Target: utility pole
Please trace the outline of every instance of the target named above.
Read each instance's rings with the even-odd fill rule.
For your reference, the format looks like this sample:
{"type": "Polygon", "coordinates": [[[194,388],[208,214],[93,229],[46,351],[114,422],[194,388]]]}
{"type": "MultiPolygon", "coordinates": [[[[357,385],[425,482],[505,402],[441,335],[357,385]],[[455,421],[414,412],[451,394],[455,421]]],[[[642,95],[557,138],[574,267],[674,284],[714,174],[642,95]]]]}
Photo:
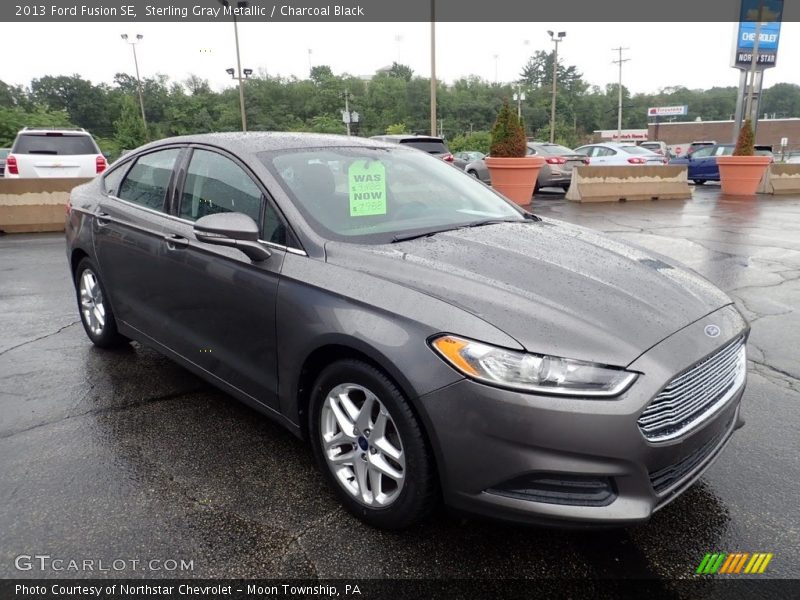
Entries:
{"type": "Polygon", "coordinates": [[[622,59],[622,51],[630,49],[626,47],[618,47],[611,50],[618,52],[619,58],[613,62],[619,65],[618,97],[618,116],[617,141],[621,142],[622,118],[623,97],[622,94],[622,66],[624,62],[627,62],[631,59],[622,59]]]}
{"type": "Polygon", "coordinates": [[[555,137],[555,116],[556,106],[557,84],[558,47],[559,42],[566,36],[566,32],[558,32],[557,37],[553,31],[547,31],[555,45],[553,67],[552,90],[550,128],[550,143],[554,143],[555,137]]]}
{"type": "Polygon", "coordinates": [[[436,136],[437,126],[437,103],[436,92],[437,88],[436,71],[436,53],[435,30],[435,0],[431,0],[431,25],[430,48],[431,71],[430,90],[430,130],[432,136],[436,136]]]}
{"type": "MultiPolygon", "coordinates": [[[[247,126],[244,91],[244,86],[243,75],[241,65],[238,30],[238,26],[235,9],[232,13],[234,27],[237,63],[237,70],[239,86],[240,112],[241,112],[242,129],[243,133],[247,131],[247,126]]],[[[247,0],[236,0],[236,9],[241,9],[246,8],[248,4],[247,0]]],[[[230,3],[229,0],[216,0],[224,7],[228,7],[230,3]]]]}
{"type": "Polygon", "coordinates": [[[345,104],[345,112],[344,119],[346,126],[347,137],[351,137],[351,116],[349,108],[349,99],[350,95],[349,91],[346,87],[343,93],[345,104]]]}
{"type": "Polygon", "coordinates": [[[147,125],[143,100],[143,94],[139,70],[136,49],[136,45],[143,39],[143,35],[137,34],[132,41],[127,34],[122,34],[121,37],[126,42],[131,45],[133,52],[134,59],[138,93],[139,100],[142,120],[144,129],[145,139],[149,139],[147,129],[147,125]]]}

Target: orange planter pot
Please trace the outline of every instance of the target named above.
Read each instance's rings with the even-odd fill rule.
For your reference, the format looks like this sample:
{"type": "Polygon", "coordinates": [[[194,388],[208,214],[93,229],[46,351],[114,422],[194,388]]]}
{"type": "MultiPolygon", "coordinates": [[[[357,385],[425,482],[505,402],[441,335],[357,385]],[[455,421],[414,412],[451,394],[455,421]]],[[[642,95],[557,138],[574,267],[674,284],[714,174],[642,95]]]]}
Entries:
{"type": "Polygon", "coordinates": [[[771,156],[719,156],[716,160],[719,167],[722,193],[731,195],[750,196],[755,195],[759,183],[770,163],[771,156]]]}
{"type": "Polygon", "coordinates": [[[518,158],[508,158],[486,157],[485,161],[489,170],[492,187],[512,201],[519,205],[529,205],[532,201],[535,184],[540,170],[545,161],[542,157],[533,156],[518,158]]]}

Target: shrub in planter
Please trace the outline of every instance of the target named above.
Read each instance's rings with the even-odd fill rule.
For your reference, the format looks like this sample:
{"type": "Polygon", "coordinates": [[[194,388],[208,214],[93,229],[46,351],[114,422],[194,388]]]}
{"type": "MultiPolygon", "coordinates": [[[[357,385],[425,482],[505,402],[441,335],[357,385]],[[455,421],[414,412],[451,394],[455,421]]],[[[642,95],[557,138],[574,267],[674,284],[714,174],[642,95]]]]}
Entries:
{"type": "Polygon", "coordinates": [[[486,159],[486,164],[489,170],[492,186],[499,192],[517,204],[526,205],[531,204],[535,183],[540,169],[545,160],[539,156],[527,156],[527,142],[523,123],[509,105],[508,100],[504,99],[503,104],[491,132],[490,154],[486,159]]]}
{"type": "Polygon", "coordinates": [[[716,159],[719,167],[722,192],[729,195],[750,196],[755,195],[758,186],[771,161],[771,157],[755,155],[754,147],[755,141],[751,123],[748,118],[741,128],[734,151],[732,156],[721,156],[716,159]]]}

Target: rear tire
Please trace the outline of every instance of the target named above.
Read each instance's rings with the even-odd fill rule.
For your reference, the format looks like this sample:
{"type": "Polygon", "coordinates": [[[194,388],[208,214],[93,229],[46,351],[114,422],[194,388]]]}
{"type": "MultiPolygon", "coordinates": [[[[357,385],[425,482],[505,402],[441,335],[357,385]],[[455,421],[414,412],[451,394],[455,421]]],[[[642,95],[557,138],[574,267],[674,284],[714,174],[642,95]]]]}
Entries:
{"type": "Polygon", "coordinates": [[[374,367],[359,360],[348,359],[334,362],[321,372],[312,390],[309,409],[309,436],[316,461],[325,478],[347,510],[369,525],[385,529],[403,529],[419,523],[430,515],[438,502],[438,489],[432,457],[421,426],[399,388],[383,373],[374,367]]]}
{"type": "Polygon", "coordinates": [[[118,332],[115,318],[107,299],[107,294],[98,274],[98,270],[94,264],[89,258],[85,256],[79,263],[75,271],[75,283],[76,295],[82,324],[87,335],[94,345],[103,348],[111,348],[123,345],[130,341],[118,332]]]}
{"type": "Polygon", "coordinates": [[[471,170],[467,171],[468,174],[476,178],[477,179],[479,179],[477,172],[474,170],[471,170]]]}

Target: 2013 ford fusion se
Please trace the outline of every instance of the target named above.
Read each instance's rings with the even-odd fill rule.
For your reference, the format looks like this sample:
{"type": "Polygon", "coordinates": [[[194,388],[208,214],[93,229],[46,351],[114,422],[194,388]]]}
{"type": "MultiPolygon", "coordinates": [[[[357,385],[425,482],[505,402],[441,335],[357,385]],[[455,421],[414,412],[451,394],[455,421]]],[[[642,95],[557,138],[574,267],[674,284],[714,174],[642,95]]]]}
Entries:
{"type": "Polygon", "coordinates": [[[72,191],[66,227],[67,251],[84,329],[93,343],[103,348],[134,340],[154,348],[308,440],[324,476],[349,510],[374,527],[401,528],[425,519],[440,500],[458,509],[521,522],[619,526],[644,521],[692,484],[714,460],[743,421],[738,411],[745,384],[748,325],[727,296],[696,274],[665,257],[615,241],[585,228],[533,216],[467,175],[426,154],[394,144],[336,136],[285,133],[201,134],[163,140],[132,151],[102,175],[72,191]]]}

